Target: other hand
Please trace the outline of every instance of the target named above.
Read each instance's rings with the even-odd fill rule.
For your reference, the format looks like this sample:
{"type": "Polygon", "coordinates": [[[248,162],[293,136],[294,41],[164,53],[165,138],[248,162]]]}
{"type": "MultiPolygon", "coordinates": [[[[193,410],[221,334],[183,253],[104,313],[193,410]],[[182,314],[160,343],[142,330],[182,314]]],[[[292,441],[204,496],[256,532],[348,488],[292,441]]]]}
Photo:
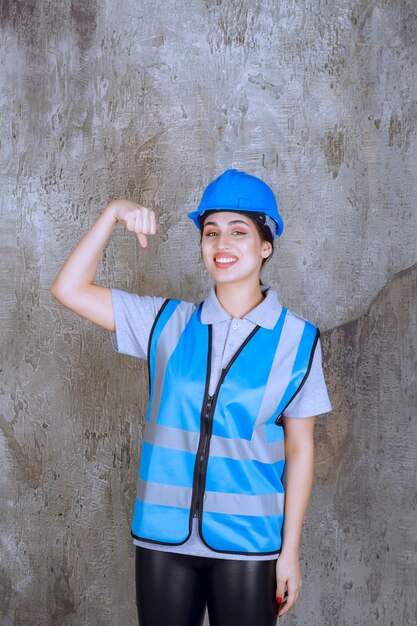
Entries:
{"type": "Polygon", "coordinates": [[[281,616],[288,612],[294,605],[297,599],[302,586],[300,565],[298,552],[288,552],[282,551],[279,556],[276,563],[276,597],[282,599],[278,609],[278,616],[281,616]]]}

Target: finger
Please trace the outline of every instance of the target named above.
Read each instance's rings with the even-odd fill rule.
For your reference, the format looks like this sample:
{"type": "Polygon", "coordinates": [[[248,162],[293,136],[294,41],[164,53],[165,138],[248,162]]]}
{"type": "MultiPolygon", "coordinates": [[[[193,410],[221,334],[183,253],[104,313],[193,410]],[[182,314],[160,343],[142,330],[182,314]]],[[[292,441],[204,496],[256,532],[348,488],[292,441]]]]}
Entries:
{"type": "Polygon", "coordinates": [[[136,234],[142,233],[143,231],[143,223],[142,216],[140,211],[139,211],[135,213],[134,224],[134,230],[136,234]]]}
{"type": "Polygon", "coordinates": [[[286,581],[284,580],[277,579],[276,592],[276,600],[278,604],[280,604],[284,601],[286,592],[285,586],[286,588],[286,581]]]}
{"type": "Polygon", "coordinates": [[[154,211],[151,211],[150,214],[150,233],[152,234],[156,234],[156,217],[154,211]]]}
{"type": "Polygon", "coordinates": [[[125,221],[126,228],[130,231],[134,231],[135,229],[135,221],[134,216],[130,213],[129,213],[126,218],[125,221]]]}
{"type": "Polygon", "coordinates": [[[149,234],[149,225],[150,227],[149,218],[149,214],[148,209],[144,209],[142,212],[142,232],[148,234],[149,234]]]}
{"type": "Polygon", "coordinates": [[[280,606],[278,613],[278,616],[281,616],[288,612],[294,605],[296,601],[298,595],[297,590],[293,590],[293,591],[289,589],[288,591],[288,595],[286,599],[280,606]]]}
{"type": "Polygon", "coordinates": [[[137,233],[137,237],[140,244],[142,248],[147,248],[147,238],[145,234],[141,233],[137,233]]]}

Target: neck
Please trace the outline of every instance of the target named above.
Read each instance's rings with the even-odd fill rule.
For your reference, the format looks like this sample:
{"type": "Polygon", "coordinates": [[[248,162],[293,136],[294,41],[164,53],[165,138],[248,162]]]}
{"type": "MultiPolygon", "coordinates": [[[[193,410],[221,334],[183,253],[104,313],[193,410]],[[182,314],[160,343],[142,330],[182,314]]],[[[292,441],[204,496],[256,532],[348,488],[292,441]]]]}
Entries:
{"type": "Polygon", "coordinates": [[[262,302],[264,297],[259,283],[251,283],[247,281],[244,285],[237,283],[216,283],[215,288],[216,295],[220,303],[226,312],[230,314],[232,317],[241,319],[250,311],[262,302]]]}

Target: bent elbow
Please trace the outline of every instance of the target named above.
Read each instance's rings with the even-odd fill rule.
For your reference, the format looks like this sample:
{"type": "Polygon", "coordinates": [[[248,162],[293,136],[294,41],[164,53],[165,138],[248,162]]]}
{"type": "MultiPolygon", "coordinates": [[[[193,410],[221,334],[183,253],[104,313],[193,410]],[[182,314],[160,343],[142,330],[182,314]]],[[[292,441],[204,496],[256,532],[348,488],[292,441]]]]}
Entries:
{"type": "Polygon", "coordinates": [[[50,291],[54,298],[63,305],[68,307],[73,298],[67,288],[65,290],[57,284],[53,283],[50,288],[50,291]]]}
{"type": "Polygon", "coordinates": [[[50,287],[50,291],[54,298],[58,300],[59,298],[58,293],[58,289],[54,282],[50,287]]]}
{"type": "Polygon", "coordinates": [[[56,300],[61,301],[62,295],[61,296],[61,291],[59,287],[56,283],[56,281],[54,281],[50,287],[50,291],[53,296],[56,300]]]}

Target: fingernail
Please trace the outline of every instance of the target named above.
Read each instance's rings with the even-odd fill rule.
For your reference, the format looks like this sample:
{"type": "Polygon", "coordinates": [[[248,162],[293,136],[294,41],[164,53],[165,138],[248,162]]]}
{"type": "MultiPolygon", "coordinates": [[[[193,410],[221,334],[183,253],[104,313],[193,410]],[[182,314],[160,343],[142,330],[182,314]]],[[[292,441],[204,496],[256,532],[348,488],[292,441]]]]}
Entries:
{"type": "Polygon", "coordinates": [[[282,597],[277,596],[276,599],[278,604],[280,604],[282,601],[282,597]]]}

